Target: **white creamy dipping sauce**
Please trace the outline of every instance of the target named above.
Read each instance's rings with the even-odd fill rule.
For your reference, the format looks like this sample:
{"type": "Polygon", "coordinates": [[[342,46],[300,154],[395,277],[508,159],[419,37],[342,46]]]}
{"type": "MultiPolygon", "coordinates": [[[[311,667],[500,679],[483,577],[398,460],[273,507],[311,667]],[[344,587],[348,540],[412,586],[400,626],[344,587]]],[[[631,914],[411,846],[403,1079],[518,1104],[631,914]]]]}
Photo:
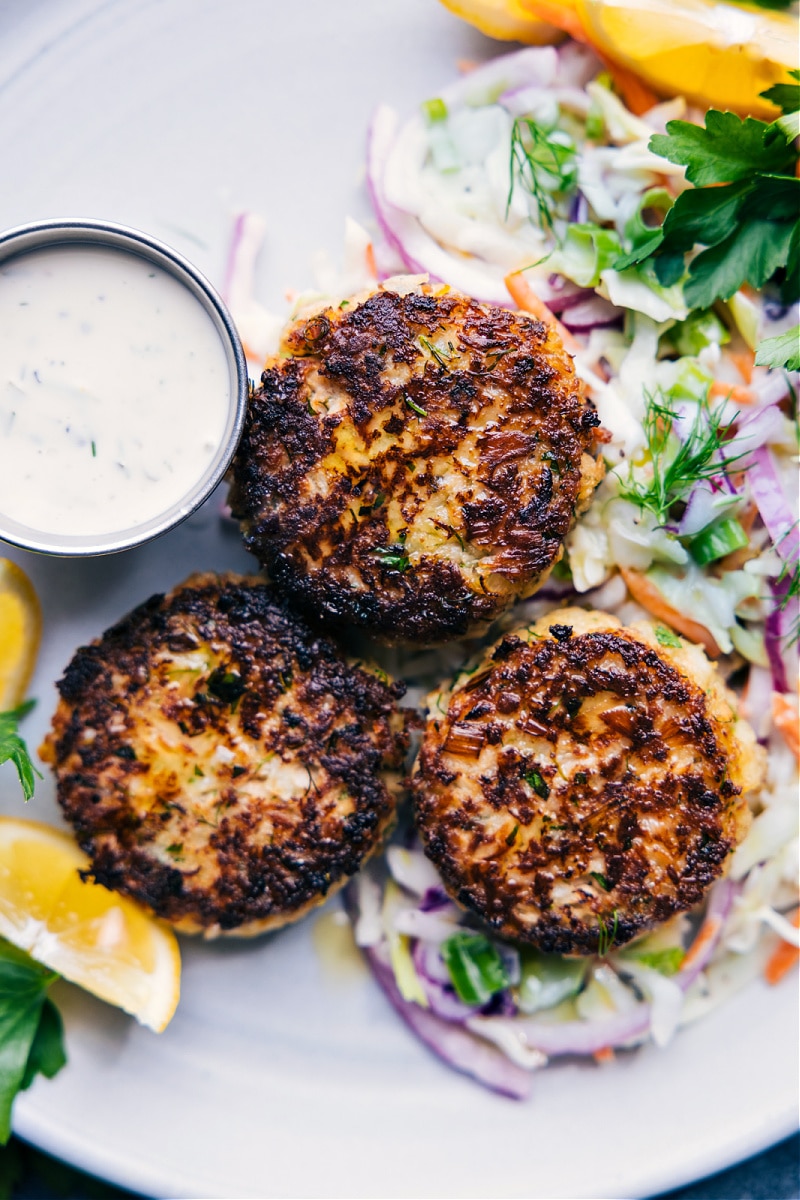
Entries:
{"type": "Polygon", "coordinates": [[[163,515],[192,491],[212,462],[225,434],[231,397],[231,375],[225,347],[209,313],[182,283],[152,262],[125,251],[85,245],[65,244],[26,253],[0,264],[0,513],[14,521],[47,534],[92,536],[128,530],[163,515]]]}

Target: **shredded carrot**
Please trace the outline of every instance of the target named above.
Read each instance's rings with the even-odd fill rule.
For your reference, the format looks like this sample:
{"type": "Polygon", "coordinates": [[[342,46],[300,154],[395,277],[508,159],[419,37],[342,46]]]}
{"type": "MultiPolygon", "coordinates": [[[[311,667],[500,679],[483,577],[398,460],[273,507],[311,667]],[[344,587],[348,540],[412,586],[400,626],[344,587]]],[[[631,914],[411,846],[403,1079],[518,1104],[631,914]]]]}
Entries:
{"type": "Polygon", "coordinates": [[[785,695],[774,692],[772,698],[772,717],[774,725],[780,732],[789,748],[800,762],[800,720],[797,706],[790,701],[785,695]]]}
{"type": "Polygon", "coordinates": [[[558,334],[565,348],[573,354],[581,351],[581,346],[574,337],[555,316],[533,290],[521,272],[517,271],[506,276],[504,282],[512,298],[520,309],[532,315],[547,325],[558,334]]]}
{"type": "Polygon", "coordinates": [[[630,594],[639,604],[659,620],[676,629],[689,640],[702,645],[710,657],[717,657],[722,653],[713,636],[707,628],[671,606],[650,580],[640,572],[624,567],[619,568],[630,594]]]}
{"type": "Polygon", "coordinates": [[[750,405],[755,402],[756,396],[753,390],[747,386],[733,384],[722,380],[714,380],[710,386],[709,392],[712,397],[723,397],[738,405],[750,405]]]}
{"type": "Polygon", "coordinates": [[[615,1057],[614,1049],[610,1046],[606,1046],[594,1052],[593,1057],[598,1064],[601,1064],[614,1061],[615,1057]]]}
{"type": "Polygon", "coordinates": [[[368,242],[365,253],[367,268],[374,279],[377,280],[378,274],[374,251],[372,242],[368,242]]]}
{"type": "Polygon", "coordinates": [[[468,74],[475,70],[480,64],[475,60],[462,58],[457,60],[456,65],[460,74],[468,74]]]}
{"type": "MultiPolygon", "coordinates": [[[[766,964],[764,974],[766,981],[773,986],[779,982],[795,964],[800,956],[800,948],[791,943],[782,940],[766,964]]],[[[794,926],[800,925],[800,907],[788,918],[794,926]]]]}
{"type": "Polygon", "coordinates": [[[755,356],[753,351],[747,349],[737,352],[729,352],[729,356],[744,380],[745,384],[749,385],[752,381],[755,362],[755,356]]]}
{"type": "Polygon", "coordinates": [[[709,944],[716,938],[723,922],[719,916],[706,918],[689,950],[683,960],[680,969],[682,974],[692,966],[698,958],[705,954],[709,944]]]}
{"type": "Polygon", "coordinates": [[[659,103],[659,97],[637,76],[632,72],[601,56],[603,62],[626,106],[635,115],[640,116],[659,103]]]}

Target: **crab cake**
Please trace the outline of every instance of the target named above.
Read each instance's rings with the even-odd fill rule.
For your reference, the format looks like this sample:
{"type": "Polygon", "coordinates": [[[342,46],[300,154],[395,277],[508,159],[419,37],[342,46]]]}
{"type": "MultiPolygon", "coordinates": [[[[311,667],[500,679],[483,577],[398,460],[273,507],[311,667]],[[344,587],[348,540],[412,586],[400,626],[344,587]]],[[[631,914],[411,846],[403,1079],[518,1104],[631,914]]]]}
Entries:
{"type": "Polygon", "coordinates": [[[279,606],[262,583],[245,577],[195,575],[166,596],[154,595],[91,645],[78,650],[58,686],[61,698],[42,754],[55,768],[59,801],[92,863],[92,874],[101,884],[130,894],[181,931],[251,936],[297,919],[342,885],[380,844],[393,821],[395,800],[392,788],[408,747],[404,713],[395,702],[404,690],[342,660],[334,645],[279,606]]]}
{"type": "Polygon", "coordinates": [[[427,854],[438,867],[449,894],[501,935],[564,954],[589,954],[629,940],[699,902],[712,882],[724,873],[730,853],[742,838],[751,820],[746,795],[762,782],[763,753],[749,727],[736,716],[734,699],[701,649],[643,621],[627,627],[607,614],[567,608],[500,640],[472,675],[463,675],[433,709],[414,776],[415,810],[427,854]]]}
{"type": "Polygon", "coordinates": [[[529,316],[476,302],[446,288],[396,281],[363,297],[297,320],[285,335],[281,355],[266,365],[260,388],[251,395],[245,431],[230,474],[230,507],[241,522],[245,543],[266,570],[274,585],[306,614],[327,623],[360,627],[384,640],[431,644],[477,632],[518,598],[533,594],[562,554],[562,542],[604,473],[594,455],[598,419],[556,334],[529,316]]]}

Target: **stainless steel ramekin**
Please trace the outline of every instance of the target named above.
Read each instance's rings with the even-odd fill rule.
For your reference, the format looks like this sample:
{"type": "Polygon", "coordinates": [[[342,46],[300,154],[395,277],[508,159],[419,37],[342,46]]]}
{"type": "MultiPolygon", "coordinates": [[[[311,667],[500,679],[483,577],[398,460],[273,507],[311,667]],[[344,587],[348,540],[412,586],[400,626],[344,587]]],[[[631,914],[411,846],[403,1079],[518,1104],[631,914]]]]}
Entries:
{"type": "Polygon", "coordinates": [[[98,246],[119,250],[150,261],[182,284],[209,315],[225,351],[230,373],[229,408],[223,436],[209,465],[190,490],[171,507],[151,520],[129,528],[94,536],[45,533],[10,519],[0,512],[0,539],[27,550],[60,556],[81,557],[102,555],[126,550],[164,534],[185,520],[203,503],[222,480],[234,454],[242,431],[248,399],[248,375],[242,344],[225,304],[207,279],[185,258],[169,246],[141,231],[102,220],[78,218],[65,218],[39,221],[0,232],[0,264],[12,258],[38,250],[64,244],[98,246]]]}

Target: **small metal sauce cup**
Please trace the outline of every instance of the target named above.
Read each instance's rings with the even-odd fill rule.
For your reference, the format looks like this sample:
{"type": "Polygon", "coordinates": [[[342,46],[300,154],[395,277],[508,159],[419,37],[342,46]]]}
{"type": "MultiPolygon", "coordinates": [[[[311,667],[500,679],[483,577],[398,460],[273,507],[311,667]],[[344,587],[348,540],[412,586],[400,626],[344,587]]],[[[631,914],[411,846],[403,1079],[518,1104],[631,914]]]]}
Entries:
{"type": "Polygon", "coordinates": [[[248,397],[248,373],[242,344],[225,304],[207,279],[185,258],[169,246],[141,231],[105,221],[80,218],[66,218],[39,221],[0,232],[0,263],[31,252],[63,245],[83,245],[117,250],[150,261],[183,285],[210,317],[225,351],[230,373],[229,407],[223,436],[210,463],[189,491],[167,510],[146,522],[122,530],[96,535],[73,535],[48,533],[25,525],[0,514],[0,539],[29,551],[68,557],[87,557],[119,552],[142,544],[169,531],[186,519],[203,503],[222,480],[234,454],[243,429],[248,397]]]}

